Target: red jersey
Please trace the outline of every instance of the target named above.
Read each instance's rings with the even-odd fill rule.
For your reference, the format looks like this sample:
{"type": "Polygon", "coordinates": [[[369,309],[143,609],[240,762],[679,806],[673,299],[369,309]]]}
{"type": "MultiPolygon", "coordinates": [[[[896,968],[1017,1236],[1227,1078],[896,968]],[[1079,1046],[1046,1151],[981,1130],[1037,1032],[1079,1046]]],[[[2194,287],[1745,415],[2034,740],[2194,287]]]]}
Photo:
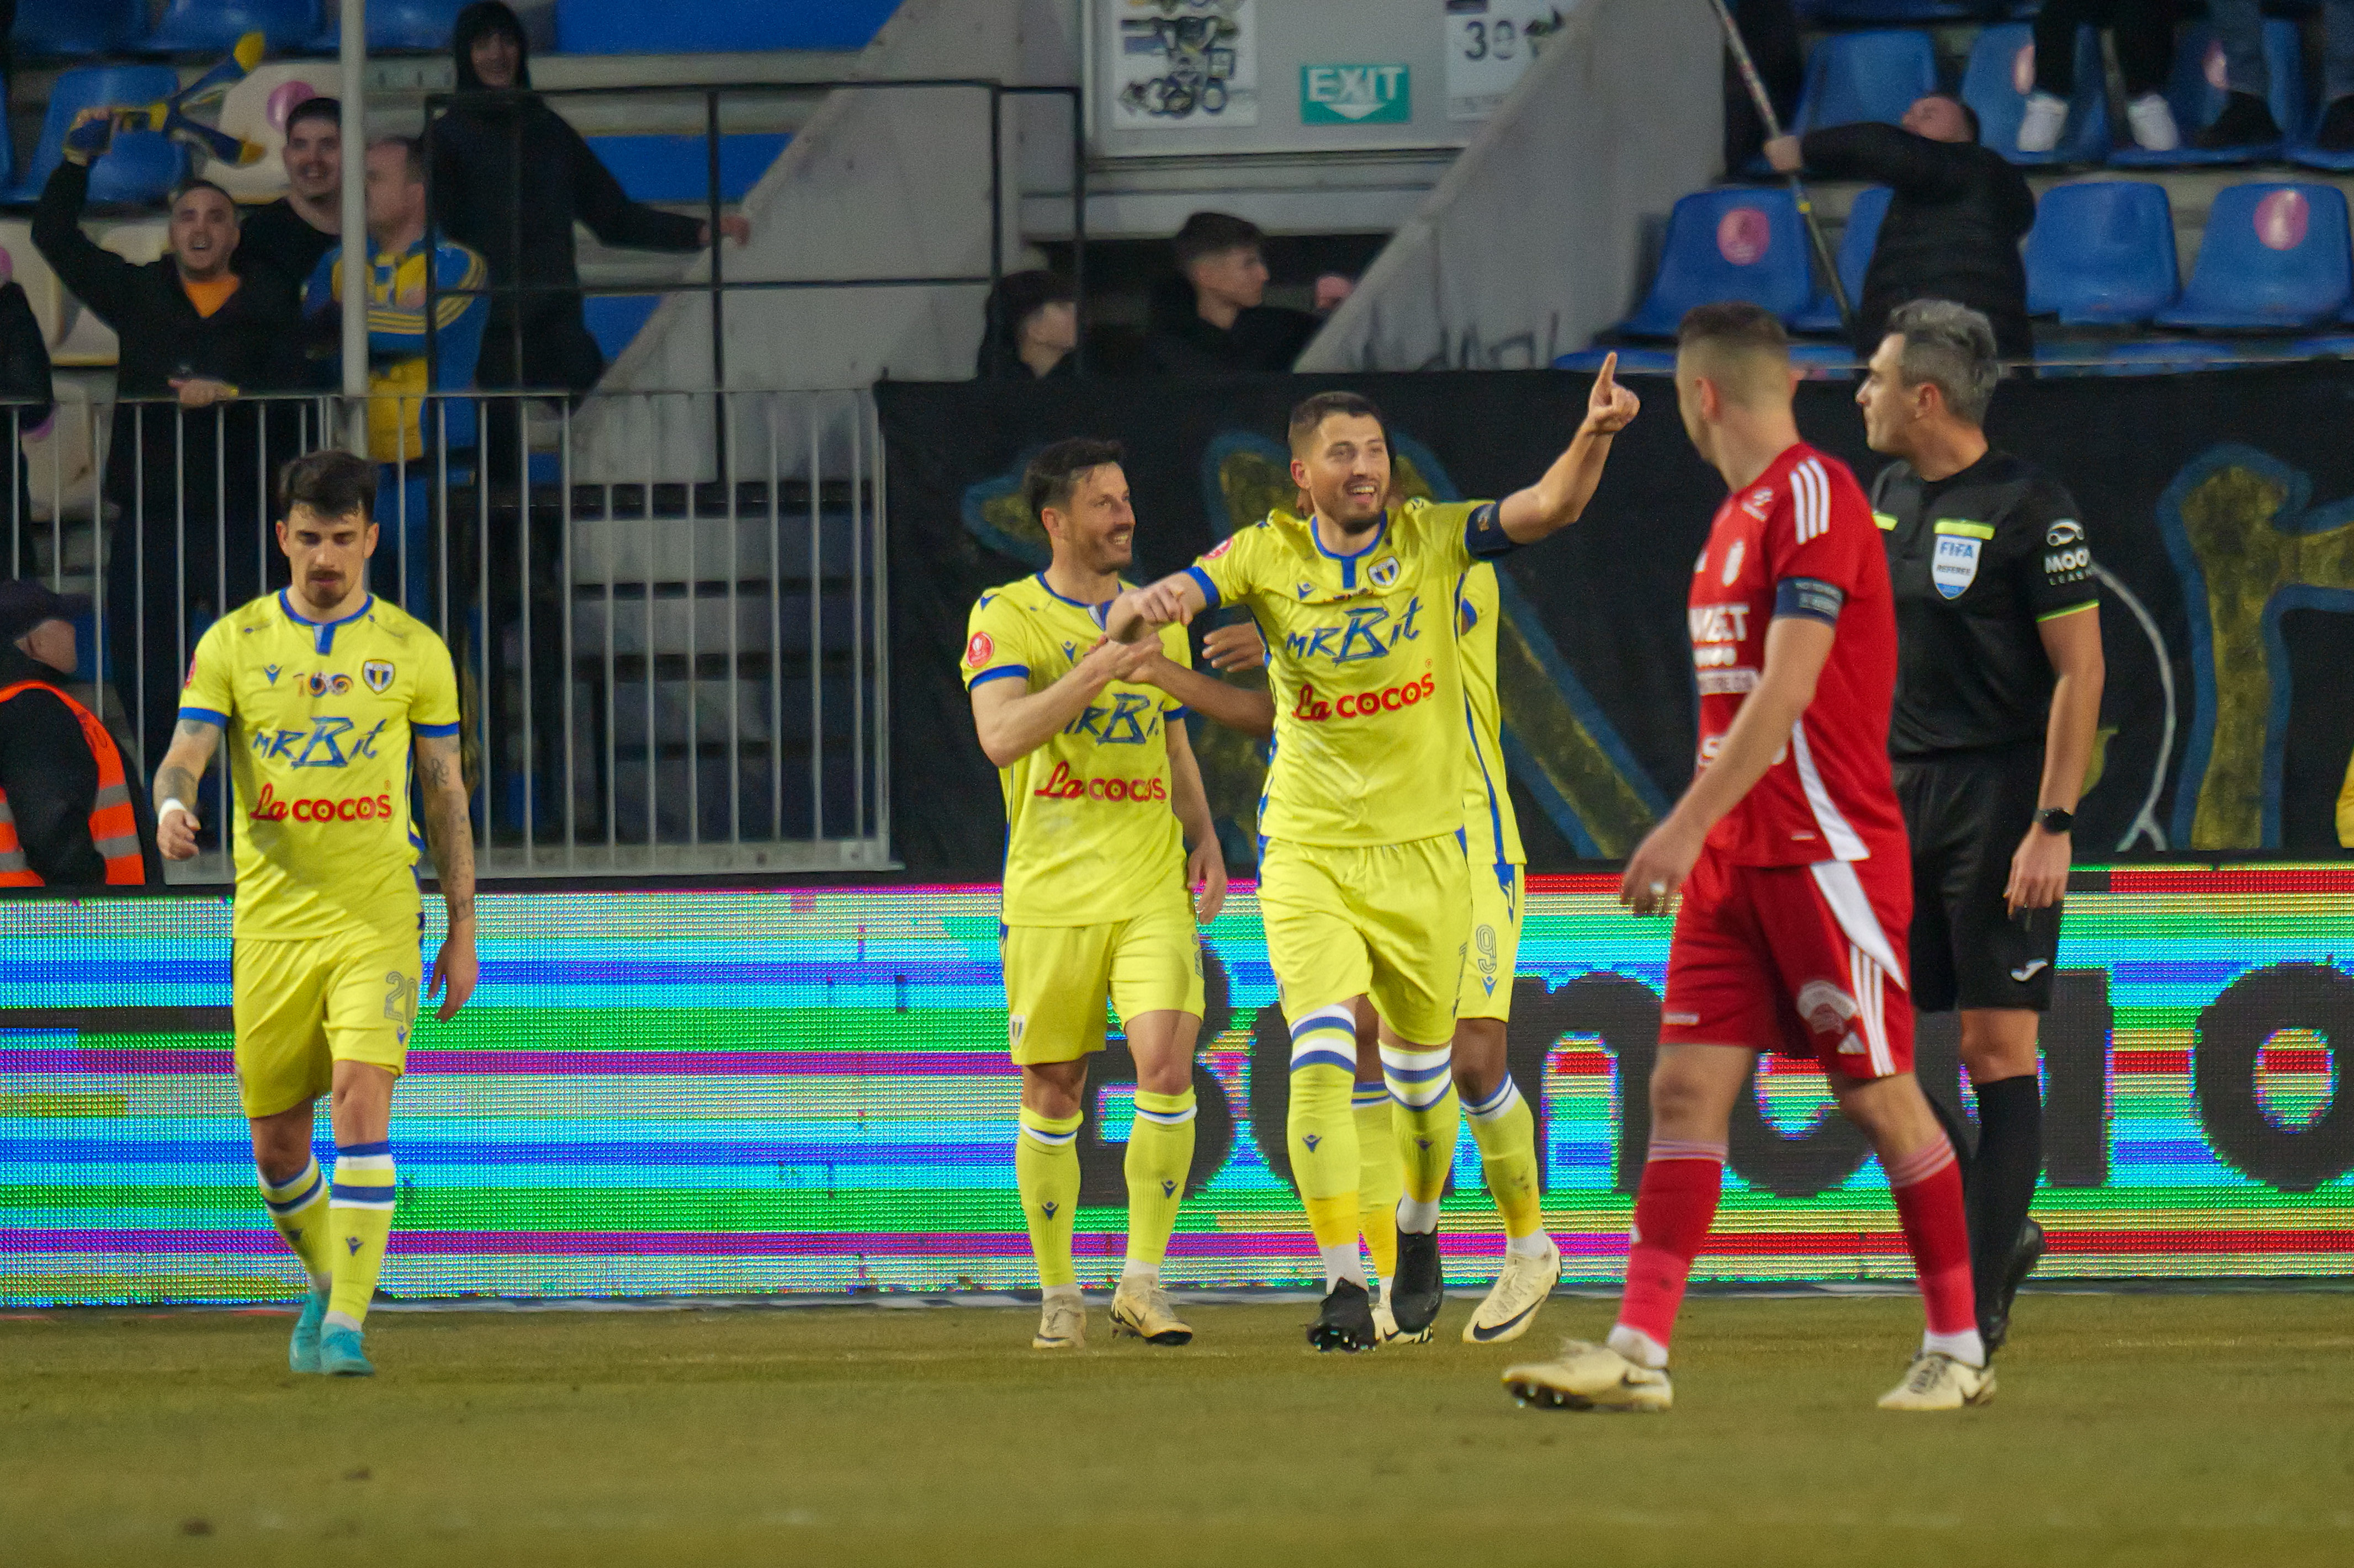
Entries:
{"type": "Polygon", "coordinates": [[[1801,442],[1783,452],[1753,482],[1721,504],[1692,579],[1688,613],[1699,697],[1699,765],[1712,762],[1763,667],[1767,627],[1776,613],[1808,616],[1835,625],[1835,641],[1811,701],[1766,773],[1711,832],[1707,843],[1735,863],[1773,865],[1907,856],[1902,814],[1893,787],[1888,742],[1897,658],[1893,599],[1882,546],[1866,498],[1847,466],[1801,442]]]}

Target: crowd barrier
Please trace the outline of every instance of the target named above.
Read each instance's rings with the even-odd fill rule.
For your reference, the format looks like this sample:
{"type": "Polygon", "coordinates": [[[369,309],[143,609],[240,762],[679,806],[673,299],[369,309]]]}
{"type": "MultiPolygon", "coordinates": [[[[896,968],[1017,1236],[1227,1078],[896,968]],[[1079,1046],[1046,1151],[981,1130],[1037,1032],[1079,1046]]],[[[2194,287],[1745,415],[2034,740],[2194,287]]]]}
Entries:
{"type": "MultiPolygon", "coordinates": [[[[577,402],[511,393],[405,400],[394,425],[415,429],[405,455],[381,464],[371,590],[424,618],[451,645],[461,676],[463,751],[482,869],[488,875],[831,870],[886,865],[888,800],[881,452],[869,397],[856,392],[595,393],[577,402]]],[[[340,440],[353,410],[340,397],[248,397],[195,410],[168,402],[63,400],[43,428],[12,408],[19,461],[0,533],[10,569],[93,598],[77,676],[150,775],[166,746],[189,653],[213,618],[287,579],[273,532],[276,471],[298,453],[340,440]]],[[[187,879],[227,881],[228,861],[211,832],[187,879]]],[[[224,786],[226,757],[207,786],[207,807],[224,786]]]]}

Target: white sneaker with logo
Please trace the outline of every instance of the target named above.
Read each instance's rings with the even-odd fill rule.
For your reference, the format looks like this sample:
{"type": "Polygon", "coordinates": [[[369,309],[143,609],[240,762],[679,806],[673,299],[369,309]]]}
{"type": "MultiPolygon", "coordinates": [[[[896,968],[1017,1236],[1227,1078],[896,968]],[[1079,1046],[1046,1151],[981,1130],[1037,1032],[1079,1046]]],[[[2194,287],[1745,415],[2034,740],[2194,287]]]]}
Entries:
{"type": "Polygon", "coordinates": [[[1499,1278],[1462,1331],[1463,1341],[1473,1344],[1502,1343],[1520,1338],[1531,1326],[1559,1279],[1561,1271],[1560,1252],[1548,1239],[1547,1252],[1535,1257],[1508,1251],[1499,1278]]]}
{"type": "Polygon", "coordinates": [[[1659,1413],[1671,1408],[1673,1388],[1667,1370],[1642,1367],[1607,1346],[1568,1340],[1555,1361],[1509,1367],[1502,1375],[1503,1385],[1518,1403],[1543,1408],[1659,1413]]]}
{"type": "Polygon", "coordinates": [[[1997,1387],[1992,1369],[1974,1367],[1943,1352],[1922,1351],[1914,1357],[1901,1383],[1877,1402],[1881,1409],[1905,1411],[1946,1411],[1989,1403],[1997,1387]]]}

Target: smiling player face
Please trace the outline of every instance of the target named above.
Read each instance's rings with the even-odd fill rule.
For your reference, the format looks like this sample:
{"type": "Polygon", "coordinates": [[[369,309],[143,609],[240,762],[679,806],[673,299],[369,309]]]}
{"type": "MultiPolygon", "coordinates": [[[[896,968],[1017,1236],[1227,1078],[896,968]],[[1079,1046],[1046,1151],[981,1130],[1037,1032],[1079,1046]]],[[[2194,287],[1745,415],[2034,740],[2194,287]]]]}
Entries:
{"type": "Polygon", "coordinates": [[[365,596],[366,563],[376,546],[379,531],[375,524],[357,511],[340,516],[326,516],[298,502],[277,525],[279,543],[290,561],[293,596],[309,617],[320,620],[338,619],[365,596]]]}
{"type": "Polygon", "coordinates": [[[1115,574],[1130,564],[1135,521],[1129,487],[1120,465],[1107,462],[1075,475],[1068,507],[1044,507],[1043,520],[1058,556],[1078,569],[1099,576],[1115,574]]]}
{"type": "Polygon", "coordinates": [[[1318,514],[1347,534],[1362,533],[1376,525],[1384,514],[1391,480],[1391,457],[1381,421],[1364,414],[1331,414],[1320,422],[1312,433],[1295,447],[1290,472],[1295,483],[1306,493],[1318,514]]]}

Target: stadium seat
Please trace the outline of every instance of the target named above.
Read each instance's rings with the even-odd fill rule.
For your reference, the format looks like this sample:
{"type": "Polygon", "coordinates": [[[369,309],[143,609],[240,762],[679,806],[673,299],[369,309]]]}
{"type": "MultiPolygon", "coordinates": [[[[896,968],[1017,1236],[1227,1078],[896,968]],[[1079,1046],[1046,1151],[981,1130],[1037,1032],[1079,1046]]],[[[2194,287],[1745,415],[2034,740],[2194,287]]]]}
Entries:
{"type": "Polygon", "coordinates": [[[584,301],[584,314],[587,326],[609,363],[618,358],[646,323],[661,302],[660,294],[640,294],[632,295],[591,295],[584,301]]]}
{"type": "MultiPolygon", "coordinates": [[[[369,0],[366,7],[367,40],[369,50],[445,53],[450,49],[456,16],[469,0],[369,0]]],[[[340,49],[340,6],[333,0],[321,0],[318,33],[311,47],[323,53],[340,49]]]]}
{"type": "Polygon", "coordinates": [[[1610,354],[1615,353],[1618,355],[1617,374],[1672,374],[1676,356],[1671,351],[1639,347],[1592,348],[1557,356],[1553,363],[1553,368],[1592,374],[1598,371],[1610,354]]]}
{"type": "Polygon", "coordinates": [[[2144,340],[2094,345],[2060,345],[2039,348],[2036,359],[2038,376],[2048,377],[2076,376],[2137,376],[2171,375],[2250,360],[2285,357],[2278,352],[2244,344],[2190,340],[2144,340]]]}
{"type": "Polygon", "coordinates": [[[319,29],[319,0],[171,0],[154,30],[137,45],[140,52],[154,54],[226,54],[245,33],[263,32],[270,51],[304,48],[319,29]]]}
{"type": "Polygon", "coordinates": [[[135,40],[144,27],[147,13],[143,0],[19,0],[10,40],[23,55],[74,59],[100,57],[135,40]]]}
{"type": "MultiPolygon", "coordinates": [[[[633,199],[643,202],[695,202],[708,199],[708,154],[703,134],[588,136],[588,144],[633,199]]],[[[723,201],[738,201],[778,159],[790,137],[783,133],[735,133],[720,137],[720,185],[723,201]]]]}
{"type": "Polygon", "coordinates": [[[657,54],[778,50],[854,51],[864,48],[897,7],[897,0],[803,0],[788,5],[772,0],[710,0],[678,9],[646,5],[643,0],[555,0],[556,31],[559,49],[568,53],[611,54],[645,53],[657,54]]]}
{"type": "Polygon", "coordinates": [[[2215,196],[2194,270],[2179,305],[2154,318],[2161,325],[2198,328],[2290,328],[2312,325],[2336,316],[2354,295],[2354,282],[2349,281],[2349,240],[2346,200],[2336,186],[2313,184],[2255,182],[2228,186],[2215,196]]]}
{"type": "Polygon", "coordinates": [[[1671,212],[1658,273],[1646,300],[1619,330],[1635,337],[1672,338],[1684,312],[1696,305],[1723,300],[1746,300],[1786,318],[1803,311],[1813,294],[1809,250],[1795,202],[1787,190],[1733,187],[1697,193],[1679,199],[1671,212]]]}
{"type": "Polygon", "coordinates": [[[2054,315],[2069,325],[2144,323],[2174,303],[2179,285],[2172,213],[2164,185],[2147,182],[2102,181],[2056,186],[2042,196],[2025,249],[2029,312],[2034,315],[2054,315]]]}
{"type": "MultiPolygon", "coordinates": [[[[2227,101],[2221,44],[2210,26],[2200,23],[2181,29],[2174,68],[2165,92],[2183,137],[2183,146],[2172,152],[2151,152],[2126,145],[2111,154],[2110,163],[2124,166],[2183,166],[2254,162],[2277,157],[2284,143],[2277,142],[2206,150],[2190,146],[2190,137],[2218,118],[2227,101]]],[[[2264,47],[2272,79],[2268,105],[2289,143],[2304,135],[2307,115],[2301,34],[2296,23],[2276,16],[2264,21],[2264,47]]]]}
{"type": "Polygon", "coordinates": [[[1980,118],[1981,143],[2020,165],[2098,164],[2107,157],[2110,141],[2105,79],[2097,36],[2090,26],[2080,30],[2075,77],[2068,119],[2057,148],[2047,154],[2026,154],[2016,149],[2018,132],[2033,79],[2033,29],[2025,23],[1983,28],[1970,53],[1961,89],[1961,97],[1980,118]]]}
{"type": "MultiPolygon", "coordinates": [[[[1839,276],[1851,305],[1861,301],[1864,277],[1893,195],[1887,186],[1870,186],[1857,193],[1850,207],[1835,260],[1839,276]]],[[[1793,332],[1835,334],[1844,331],[1834,300],[1827,290],[1819,291],[1803,312],[1785,323],[1793,332]]]]}
{"type": "MultiPolygon", "coordinates": [[[[154,102],[179,90],[179,74],[168,65],[94,67],[65,71],[53,83],[39,143],[21,181],[5,194],[6,201],[27,203],[37,200],[42,185],[62,160],[64,137],[75,116],[84,108],[103,105],[136,106],[154,102]]],[[[89,199],[105,203],[139,203],[159,199],[185,176],[187,158],[181,144],[158,132],[133,132],[116,136],[111,150],[93,164],[89,199]]]]}
{"type": "Polygon", "coordinates": [[[1938,78],[1933,46],[1926,33],[1911,30],[1878,30],[1829,36],[1819,43],[1808,58],[1800,104],[1793,124],[1797,134],[1868,120],[1897,124],[1914,100],[1937,89],[1938,78]]]}

